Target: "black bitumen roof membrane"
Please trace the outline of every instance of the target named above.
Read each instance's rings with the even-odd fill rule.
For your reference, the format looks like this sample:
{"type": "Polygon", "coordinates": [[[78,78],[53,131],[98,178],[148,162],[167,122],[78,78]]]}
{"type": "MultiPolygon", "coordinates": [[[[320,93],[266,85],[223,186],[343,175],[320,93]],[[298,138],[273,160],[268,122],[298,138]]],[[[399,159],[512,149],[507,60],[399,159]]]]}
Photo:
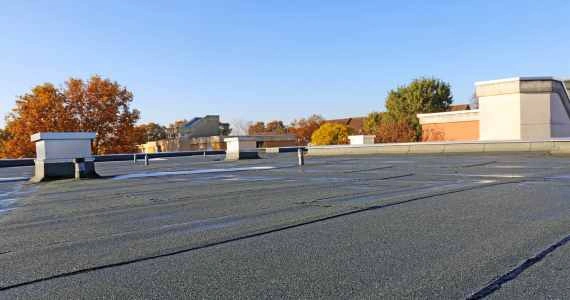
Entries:
{"type": "Polygon", "coordinates": [[[570,164],[569,158],[534,154],[438,156],[434,155],[306,157],[306,165],[298,168],[296,154],[264,154],[262,159],[228,162],[221,155],[160,158],[152,159],[149,166],[128,161],[96,163],[97,172],[104,178],[78,181],[67,180],[30,185],[25,179],[33,173],[33,167],[0,168],[0,298],[285,298],[481,298],[568,298],[570,269],[570,164]]]}

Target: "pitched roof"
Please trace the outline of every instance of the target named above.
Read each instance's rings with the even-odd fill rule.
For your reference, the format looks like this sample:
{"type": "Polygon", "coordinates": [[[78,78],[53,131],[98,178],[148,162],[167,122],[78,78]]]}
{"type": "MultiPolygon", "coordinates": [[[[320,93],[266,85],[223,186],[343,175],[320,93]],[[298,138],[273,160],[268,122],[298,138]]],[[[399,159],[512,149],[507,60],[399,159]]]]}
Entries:
{"type": "Polygon", "coordinates": [[[347,126],[351,129],[353,133],[358,134],[363,132],[363,128],[364,122],[367,117],[350,117],[348,118],[336,119],[326,120],[326,122],[331,123],[335,123],[342,124],[347,126]]]}
{"type": "Polygon", "coordinates": [[[448,109],[448,111],[458,111],[469,110],[471,109],[469,104],[457,104],[453,105],[450,105],[448,109]]]}
{"type": "Polygon", "coordinates": [[[201,117],[194,117],[193,119],[186,123],[187,124],[182,125],[182,127],[186,128],[190,128],[196,123],[202,119],[201,117]]]}

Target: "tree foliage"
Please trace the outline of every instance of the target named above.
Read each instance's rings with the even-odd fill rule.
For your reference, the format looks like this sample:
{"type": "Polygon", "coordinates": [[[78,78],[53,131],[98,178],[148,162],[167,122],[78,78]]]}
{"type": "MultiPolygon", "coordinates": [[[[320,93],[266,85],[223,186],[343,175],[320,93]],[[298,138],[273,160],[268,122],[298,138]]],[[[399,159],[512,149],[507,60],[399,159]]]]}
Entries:
{"type": "Polygon", "coordinates": [[[370,112],[364,122],[363,126],[363,130],[365,134],[374,135],[378,132],[378,128],[382,120],[382,113],[378,112],[370,112]]]}
{"type": "Polygon", "coordinates": [[[296,136],[298,145],[306,145],[311,141],[311,137],[314,131],[318,129],[324,122],[324,119],[319,115],[314,114],[306,118],[295,120],[288,126],[285,125],[283,121],[277,120],[272,121],[266,124],[262,121],[251,123],[250,121],[247,132],[249,135],[272,134],[293,134],[296,136]]]}
{"type": "Polygon", "coordinates": [[[183,119],[181,120],[177,120],[170,124],[169,125],[168,127],[171,128],[177,128],[177,129],[185,125],[189,122],[187,119],[183,119]]]}
{"type": "Polygon", "coordinates": [[[257,122],[249,126],[248,130],[248,134],[250,135],[254,135],[264,133],[265,131],[265,123],[263,122],[257,122]]]}
{"type": "Polygon", "coordinates": [[[35,156],[35,146],[30,140],[31,135],[38,132],[53,131],[75,131],[78,126],[77,122],[68,108],[68,104],[63,93],[52,84],[46,83],[35,87],[28,93],[19,97],[16,101],[16,105],[7,117],[5,131],[8,136],[3,145],[2,157],[12,158],[31,157],[35,156]]]}
{"type": "Polygon", "coordinates": [[[274,120],[266,124],[263,122],[257,122],[250,125],[248,129],[248,134],[250,135],[269,134],[283,134],[287,133],[287,128],[284,124],[283,121],[278,120],[274,120]]]}
{"type": "Polygon", "coordinates": [[[411,121],[406,119],[400,119],[396,120],[391,118],[384,118],[377,128],[375,142],[382,143],[397,143],[415,141],[416,137],[416,130],[411,121]]]}
{"type": "Polygon", "coordinates": [[[307,118],[303,118],[293,121],[289,127],[288,132],[295,134],[297,139],[297,144],[303,146],[308,144],[311,140],[312,135],[324,122],[323,117],[319,115],[313,114],[307,118]]]}
{"type": "Polygon", "coordinates": [[[335,123],[324,123],[312,134],[311,141],[312,145],[329,145],[344,144],[348,144],[349,129],[346,125],[335,123]]]}
{"type": "Polygon", "coordinates": [[[0,128],[0,158],[2,158],[2,154],[4,151],[4,144],[5,142],[8,138],[7,132],[4,130],[0,128]]]}
{"type": "Polygon", "coordinates": [[[438,79],[430,78],[420,78],[412,81],[409,85],[400,87],[390,92],[386,101],[387,112],[396,117],[402,116],[406,117],[420,113],[429,113],[446,111],[453,101],[449,84],[438,79]]]}
{"type": "Polygon", "coordinates": [[[175,139],[180,138],[181,132],[181,128],[190,121],[186,120],[188,119],[183,119],[181,120],[177,120],[170,124],[166,128],[167,138],[171,139],[175,139]]]}
{"type": "Polygon", "coordinates": [[[287,128],[282,121],[278,120],[276,120],[269,122],[265,127],[265,131],[269,133],[281,134],[285,134],[287,132],[287,128]]]}
{"type": "Polygon", "coordinates": [[[219,134],[222,136],[229,136],[233,131],[233,127],[232,129],[231,124],[227,123],[220,123],[220,130],[219,134]]]}
{"type": "Polygon", "coordinates": [[[58,132],[73,131],[96,132],[97,136],[92,146],[95,153],[107,153],[130,152],[136,150],[134,126],[139,117],[139,111],[130,109],[130,104],[133,99],[132,93],[115,82],[95,76],[86,82],[79,79],[69,79],[62,88],[58,88],[48,83],[36,86],[29,92],[17,98],[16,105],[8,116],[5,130],[7,135],[1,155],[3,157],[33,157],[36,149],[30,139],[31,135],[38,132],[58,132]]]}
{"type": "Polygon", "coordinates": [[[165,127],[153,122],[148,123],[139,125],[135,127],[136,137],[137,144],[143,144],[149,141],[156,141],[168,138],[167,137],[167,131],[165,127]]]}
{"type": "MultiPolygon", "coordinates": [[[[416,141],[421,139],[421,128],[418,120],[416,114],[421,113],[445,112],[453,102],[451,90],[449,84],[438,79],[432,78],[420,78],[412,81],[409,85],[398,87],[397,89],[390,91],[386,100],[386,106],[388,115],[394,120],[407,120],[409,126],[413,127],[415,131],[415,137],[409,141],[416,141]]],[[[395,121],[396,124],[401,122],[395,121]]]]}
{"type": "Polygon", "coordinates": [[[108,79],[103,79],[98,76],[93,76],[86,82],[80,79],[72,78],[66,82],[64,93],[68,102],[69,111],[73,114],[74,118],[77,122],[79,131],[92,132],[98,133],[93,144],[93,149],[95,153],[103,154],[108,153],[119,153],[136,151],[135,128],[135,124],[138,120],[141,113],[137,110],[131,110],[130,105],[133,100],[133,94],[124,87],[108,79]]]}

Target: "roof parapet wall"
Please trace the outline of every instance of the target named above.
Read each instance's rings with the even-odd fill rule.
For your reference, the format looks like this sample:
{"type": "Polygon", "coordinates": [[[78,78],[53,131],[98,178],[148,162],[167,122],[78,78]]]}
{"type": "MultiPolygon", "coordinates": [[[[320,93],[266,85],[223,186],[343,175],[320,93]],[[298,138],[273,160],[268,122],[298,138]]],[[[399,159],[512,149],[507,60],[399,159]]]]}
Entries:
{"type": "Polygon", "coordinates": [[[476,88],[476,97],[484,97],[509,94],[526,93],[559,93],[557,94],[568,93],[564,88],[564,81],[551,77],[517,77],[511,78],[497,80],[476,82],[475,84],[476,88]]]}
{"type": "Polygon", "coordinates": [[[463,111],[455,111],[435,113],[417,114],[420,124],[449,123],[455,122],[478,121],[480,117],[479,116],[479,110],[465,110],[463,111]]]}
{"type": "Polygon", "coordinates": [[[562,80],[551,77],[517,77],[511,78],[490,81],[476,82],[476,97],[485,97],[509,94],[536,94],[551,93],[558,94],[568,117],[570,118],[570,91],[567,84],[570,80],[562,80]]]}

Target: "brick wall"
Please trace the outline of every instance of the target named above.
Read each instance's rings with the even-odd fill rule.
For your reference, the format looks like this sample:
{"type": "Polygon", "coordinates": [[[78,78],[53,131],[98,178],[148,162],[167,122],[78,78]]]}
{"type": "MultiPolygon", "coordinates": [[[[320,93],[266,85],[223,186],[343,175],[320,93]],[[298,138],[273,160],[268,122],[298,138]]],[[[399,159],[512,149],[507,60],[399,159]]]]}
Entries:
{"type": "Polygon", "coordinates": [[[458,122],[441,123],[425,124],[422,125],[422,141],[428,142],[431,141],[470,141],[479,140],[479,121],[462,121],[458,122]]]}

